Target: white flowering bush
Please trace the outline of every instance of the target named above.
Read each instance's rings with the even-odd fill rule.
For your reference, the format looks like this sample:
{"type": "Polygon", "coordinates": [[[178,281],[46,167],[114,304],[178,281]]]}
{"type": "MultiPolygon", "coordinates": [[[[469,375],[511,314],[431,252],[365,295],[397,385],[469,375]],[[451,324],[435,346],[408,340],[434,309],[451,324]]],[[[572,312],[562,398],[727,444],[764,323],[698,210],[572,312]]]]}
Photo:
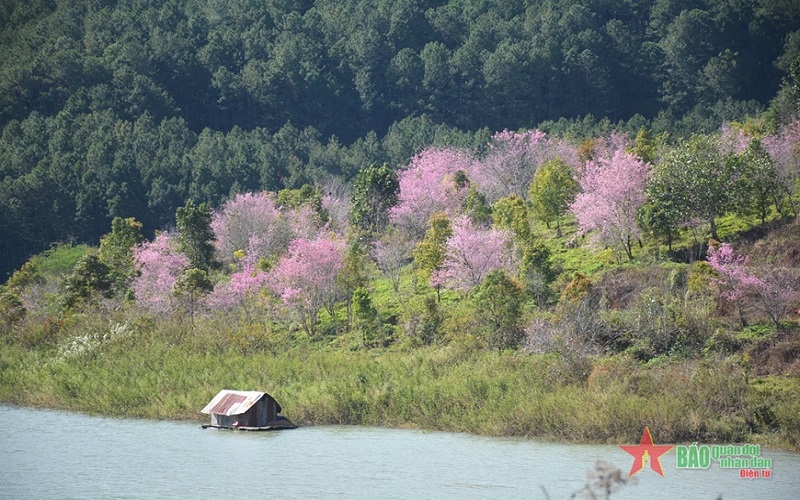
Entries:
{"type": "Polygon", "coordinates": [[[106,330],[89,332],[74,337],[60,346],[58,359],[63,360],[80,357],[86,355],[96,355],[102,346],[115,342],[122,338],[129,336],[133,331],[132,327],[126,322],[122,323],[110,322],[106,330]]]}

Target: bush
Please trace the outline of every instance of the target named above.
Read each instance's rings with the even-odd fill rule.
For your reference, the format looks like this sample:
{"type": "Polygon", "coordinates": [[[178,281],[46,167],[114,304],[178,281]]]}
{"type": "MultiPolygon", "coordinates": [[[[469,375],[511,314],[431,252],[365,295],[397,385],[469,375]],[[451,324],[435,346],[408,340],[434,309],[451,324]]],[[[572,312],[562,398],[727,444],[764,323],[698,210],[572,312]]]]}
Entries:
{"type": "Polygon", "coordinates": [[[566,321],[545,317],[535,317],[525,326],[525,351],[529,353],[555,355],[561,360],[564,369],[562,371],[563,379],[581,382],[588,378],[592,370],[592,355],[596,354],[597,348],[580,337],[573,335],[570,327],[565,325],[566,321]]]}
{"type": "Polygon", "coordinates": [[[495,270],[488,273],[484,279],[474,291],[472,297],[477,309],[477,313],[483,324],[483,334],[488,340],[489,345],[499,350],[516,347],[522,342],[523,332],[519,325],[522,312],[522,307],[524,299],[524,291],[522,285],[516,280],[509,277],[502,270],[495,270]]]}
{"type": "Polygon", "coordinates": [[[434,294],[428,294],[424,296],[416,296],[407,302],[407,307],[400,316],[400,321],[405,334],[412,340],[412,344],[421,345],[431,345],[437,341],[441,335],[441,328],[445,318],[439,302],[434,294]]]}
{"type": "Polygon", "coordinates": [[[26,311],[20,297],[12,290],[4,289],[0,289],[0,332],[8,332],[25,317],[26,311]]]}
{"type": "Polygon", "coordinates": [[[748,399],[750,410],[750,417],[749,422],[753,432],[764,433],[771,432],[773,437],[781,444],[788,445],[795,450],[800,449],[800,385],[797,380],[774,376],[764,378],[754,381],[748,399]]]}
{"type": "Polygon", "coordinates": [[[757,339],[748,351],[750,362],[756,375],[784,375],[800,377],[800,334],[800,326],[794,324],[793,327],[781,332],[768,335],[757,339]]]}

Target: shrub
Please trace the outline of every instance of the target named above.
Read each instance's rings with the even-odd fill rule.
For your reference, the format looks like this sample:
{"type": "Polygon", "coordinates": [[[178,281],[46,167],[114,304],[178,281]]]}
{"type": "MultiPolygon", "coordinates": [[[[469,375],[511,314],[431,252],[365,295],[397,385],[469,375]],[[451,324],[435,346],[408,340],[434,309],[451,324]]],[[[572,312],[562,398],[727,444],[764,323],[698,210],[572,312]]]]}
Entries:
{"type": "Polygon", "coordinates": [[[581,300],[587,296],[593,287],[592,281],[584,273],[576,273],[571,281],[563,290],[561,296],[561,302],[576,302],[581,300]]]}
{"type": "Polygon", "coordinates": [[[489,339],[489,344],[498,349],[513,348],[518,346],[523,337],[523,332],[519,325],[524,299],[524,291],[521,284],[516,280],[509,277],[502,270],[492,270],[474,291],[473,299],[477,307],[477,313],[482,318],[484,335],[489,339]]]}
{"type": "Polygon", "coordinates": [[[429,294],[424,296],[416,297],[408,302],[406,307],[400,317],[400,323],[406,335],[412,340],[412,344],[423,345],[430,345],[436,342],[440,338],[442,326],[445,318],[439,302],[434,294],[429,294]]]}
{"type": "Polygon", "coordinates": [[[796,325],[792,328],[788,328],[784,331],[764,336],[755,341],[748,351],[750,363],[756,375],[777,375],[800,376],[800,332],[800,328],[796,325]]]}
{"type": "Polygon", "coordinates": [[[89,301],[94,297],[98,295],[109,297],[112,291],[113,283],[109,267],[101,261],[97,255],[89,254],[78,260],[72,271],[65,279],[65,291],[63,299],[65,307],[69,309],[76,307],[89,301]]]}
{"type": "Polygon", "coordinates": [[[20,297],[13,290],[5,289],[0,289],[0,332],[6,332],[10,331],[12,327],[21,321],[25,317],[26,311],[20,297]]]}
{"type": "Polygon", "coordinates": [[[634,352],[639,359],[648,360],[661,355],[686,357],[699,354],[710,335],[709,318],[709,308],[705,302],[676,297],[663,289],[652,288],[638,297],[628,314],[624,316],[627,322],[625,329],[633,346],[634,352]]]}
{"type": "Polygon", "coordinates": [[[525,337],[525,351],[530,353],[556,355],[563,363],[566,380],[584,381],[588,378],[592,370],[591,356],[597,352],[597,348],[583,339],[570,333],[569,329],[565,327],[565,321],[551,318],[537,317],[531,320],[524,329],[525,337]]]}

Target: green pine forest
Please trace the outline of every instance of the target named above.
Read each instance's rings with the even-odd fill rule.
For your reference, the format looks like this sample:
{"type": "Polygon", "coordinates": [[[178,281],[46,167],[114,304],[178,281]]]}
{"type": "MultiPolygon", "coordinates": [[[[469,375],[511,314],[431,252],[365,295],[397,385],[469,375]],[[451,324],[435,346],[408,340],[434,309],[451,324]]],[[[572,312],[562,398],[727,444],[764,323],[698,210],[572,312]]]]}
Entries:
{"type": "MultiPolygon", "coordinates": [[[[122,416],[198,420],[202,408],[219,389],[268,390],[299,425],[350,424],[422,428],[585,442],[636,443],[647,424],[656,442],[751,442],[800,451],[800,129],[800,3],[786,0],[435,0],[68,0],[6,0],[0,11],[0,402],[122,416]],[[528,166],[538,174],[519,196],[491,200],[473,187],[465,203],[472,220],[512,235],[521,257],[516,271],[490,273],[470,291],[433,283],[455,221],[436,213],[392,272],[374,258],[375,242],[395,241],[388,214],[398,203],[396,181],[423,151],[453,151],[478,163],[492,156],[501,133],[539,131],[570,146],[584,165],[598,160],[604,147],[624,137],[628,154],[651,167],[645,201],[636,213],[632,239],[600,243],[568,206],[589,185],[576,183],[584,167],[561,170],[564,189],[546,196],[539,173],[556,171],[557,162],[528,166]],[[337,222],[346,250],[335,297],[301,320],[266,286],[240,307],[223,311],[202,304],[213,287],[232,282],[247,248],[236,248],[235,257],[215,255],[211,218],[244,193],[266,193],[284,209],[307,209],[322,223],[337,222]],[[162,234],[171,234],[192,265],[177,279],[169,313],[148,310],[136,299],[134,253],[162,234]],[[748,138],[741,150],[719,153],[716,145],[733,136],[748,138]],[[345,199],[346,219],[323,206],[323,197],[345,199]],[[780,159],[766,152],[780,138],[790,142],[780,159]],[[689,195],[718,190],[694,205],[689,195]],[[713,167],[702,185],[699,163],[713,167]]],[[[265,274],[280,266],[276,253],[255,264],[265,274]]]]}

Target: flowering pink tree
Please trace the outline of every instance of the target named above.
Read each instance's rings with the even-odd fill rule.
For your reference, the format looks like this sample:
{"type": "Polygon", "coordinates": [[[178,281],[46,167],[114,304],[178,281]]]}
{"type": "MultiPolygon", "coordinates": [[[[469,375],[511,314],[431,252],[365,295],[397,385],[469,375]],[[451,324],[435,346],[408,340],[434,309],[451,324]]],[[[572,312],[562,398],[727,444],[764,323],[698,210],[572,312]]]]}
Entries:
{"type": "Polygon", "coordinates": [[[279,206],[272,192],[238,194],[213,214],[211,226],[215,234],[217,251],[220,260],[227,263],[233,263],[236,252],[246,250],[256,258],[273,256],[285,251],[292,240],[298,238],[314,238],[320,229],[319,218],[312,208],[304,204],[296,208],[279,206]],[[259,243],[257,248],[252,246],[253,240],[259,243]]]}
{"type": "Polygon", "coordinates": [[[490,204],[503,197],[513,194],[525,199],[527,195],[528,187],[533,178],[536,168],[543,163],[549,147],[549,142],[544,132],[537,130],[519,133],[506,130],[493,135],[486,155],[475,169],[472,176],[480,191],[485,194],[490,204]]]}
{"type": "Polygon", "coordinates": [[[472,162],[471,156],[457,150],[429,148],[414,157],[406,168],[399,172],[398,177],[400,189],[397,205],[390,209],[389,216],[391,222],[404,229],[414,238],[421,238],[427,228],[427,222],[432,214],[442,211],[451,218],[461,212],[468,192],[468,186],[456,183],[456,172],[461,171],[469,174],[472,162]]]}
{"type": "Polygon", "coordinates": [[[378,268],[391,280],[394,291],[399,292],[400,281],[402,269],[411,262],[413,249],[416,244],[404,232],[397,230],[390,230],[380,239],[376,241],[372,250],[371,254],[376,263],[378,268]]]}
{"type": "Polygon", "coordinates": [[[541,130],[531,130],[523,132],[502,131],[493,135],[486,155],[478,162],[474,163],[470,176],[477,187],[486,197],[489,204],[513,194],[525,199],[528,194],[530,185],[537,169],[549,161],[559,159],[576,171],[580,164],[577,148],[566,140],[550,138],[541,130]]]}
{"type": "Polygon", "coordinates": [[[583,165],[583,163],[580,158],[578,147],[567,139],[551,137],[549,140],[549,146],[547,154],[543,161],[540,165],[553,160],[559,159],[568,165],[573,172],[578,172],[583,165]]]}
{"type": "Polygon", "coordinates": [[[250,318],[250,304],[265,285],[267,278],[267,274],[257,267],[258,261],[258,249],[263,246],[257,237],[252,237],[248,250],[240,260],[238,270],[232,274],[229,281],[216,284],[214,289],[205,299],[205,303],[208,308],[214,310],[230,310],[240,306],[244,309],[248,322],[250,318]]]}
{"type": "Polygon", "coordinates": [[[800,120],[783,127],[775,134],[765,137],[762,142],[770,157],[776,163],[779,184],[790,204],[792,212],[796,217],[797,211],[793,198],[797,184],[800,179],[800,120]]]}
{"type": "Polygon", "coordinates": [[[632,249],[632,240],[639,237],[640,232],[636,222],[636,215],[639,209],[646,201],[645,191],[649,176],[649,165],[633,155],[618,148],[611,158],[605,157],[588,162],[585,169],[578,179],[582,192],[578,194],[570,209],[577,217],[581,232],[596,231],[595,238],[601,244],[624,249],[629,259],[633,260],[632,249]]]}
{"type": "Polygon", "coordinates": [[[749,290],[758,285],[760,281],[751,272],[749,268],[749,257],[737,254],[729,244],[724,243],[718,247],[710,246],[707,253],[707,262],[719,275],[714,281],[718,288],[720,298],[730,302],[740,304],[748,294],[749,290]]]}
{"type": "Polygon", "coordinates": [[[189,266],[189,259],[175,249],[176,243],[171,235],[166,232],[160,232],[152,242],[146,242],[135,247],[133,253],[134,265],[139,275],[132,281],[132,288],[138,304],[155,313],[165,314],[171,312],[175,305],[173,294],[176,281],[179,277],[189,266]]]}
{"type": "Polygon", "coordinates": [[[453,223],[453,234],[447,241],[447,247],[444,262],[441,267],[433,272],[431,276],[431,286],[442,285],[446,287],[467,292],[478,286],[488,273],[498,268],[512,274],[514,266],[511,249],[511,234],[504,230],[494,229],[484,230],[475,228],[466,217],[461,217],[453,223]]]}
{"type": "Polygon", "coordinates": [[[780,321],[796,304],[800,298],[798,274],[792,270],[773,265],[753,266],[747,256],[736,253],[730,245],[723,244],[716,248],[712,246],[708,249],[707,262],[718,274],[714,281],[721,299],[736,305],[743,325],[746,323],[744,309],[747,302],[751,299],[754,306],[772,320],[776,327],[780,328],[780,321]]]}
{"type": "Polygon", "coordinates": [[[721,126],[718,142],[718,146],[721,154],[740,154],[744,152],[750,144],[752,137],[740,128],[735,126],[728,122],[721,126]]]}
{"type": "Polygon", "coordinates": [[[280,297],[291,310],[296,313],[305,331],[310,335],[314,335],[320,311],[323,307],[330,306],[337,296],[337,277],[343,268],[346,245],[344,241],[332,235],[320,235],[315,240],[297,239],[290,244],[288,254],[281,258],[268,274],[267,278],[269,288],[280,297]]]}
{"type": "Polygon", "coordinates": [[[323,209],[328,213],[331,226],[335,230],[343,233],[349,224],[351,215],[350,193],[350,189],[341,183],[332,180],[324,184],[322,188],[323,195],[321,200],[323,209]]]}
{"type": "Polygon", "coordinates": [[[218,256],[222,261],[230,263],[234,261],[234,254],[238,251],[243,251],[251,247],[251,241],[255,236],[262,246],[254,250],[261,255],[269,255],[281,247],[285,248],[288,229],[285,222],[281,221],[281,213],[272,193],[260,192],[239,194],[227,202],[217,211],[213,214],[211,226],[215,234],[218,256]]]}
{"type": "Polygon", "coordinates": [[[321,232],[325,232],[330,228],[326,225],[321,223],[320,217],[313,207],[308,204],[304,204],[294,208],[290,208],[282,207],[282,218],[288,228],[286,243],[282,250],[286,249],[289,242],[295,239],[315,239],[321,232]]]}
{"type": "Polygon", "coordinates": [[[768,265],[755,266],[754,272],[759,280],[754,288],[755,300],[755,307],[768,317],[779,330],[782,326],[779,321],[784,318],[789,311],[795,310],[800,300],[800,276],[795,268],[791,268],[768,265]]]}

